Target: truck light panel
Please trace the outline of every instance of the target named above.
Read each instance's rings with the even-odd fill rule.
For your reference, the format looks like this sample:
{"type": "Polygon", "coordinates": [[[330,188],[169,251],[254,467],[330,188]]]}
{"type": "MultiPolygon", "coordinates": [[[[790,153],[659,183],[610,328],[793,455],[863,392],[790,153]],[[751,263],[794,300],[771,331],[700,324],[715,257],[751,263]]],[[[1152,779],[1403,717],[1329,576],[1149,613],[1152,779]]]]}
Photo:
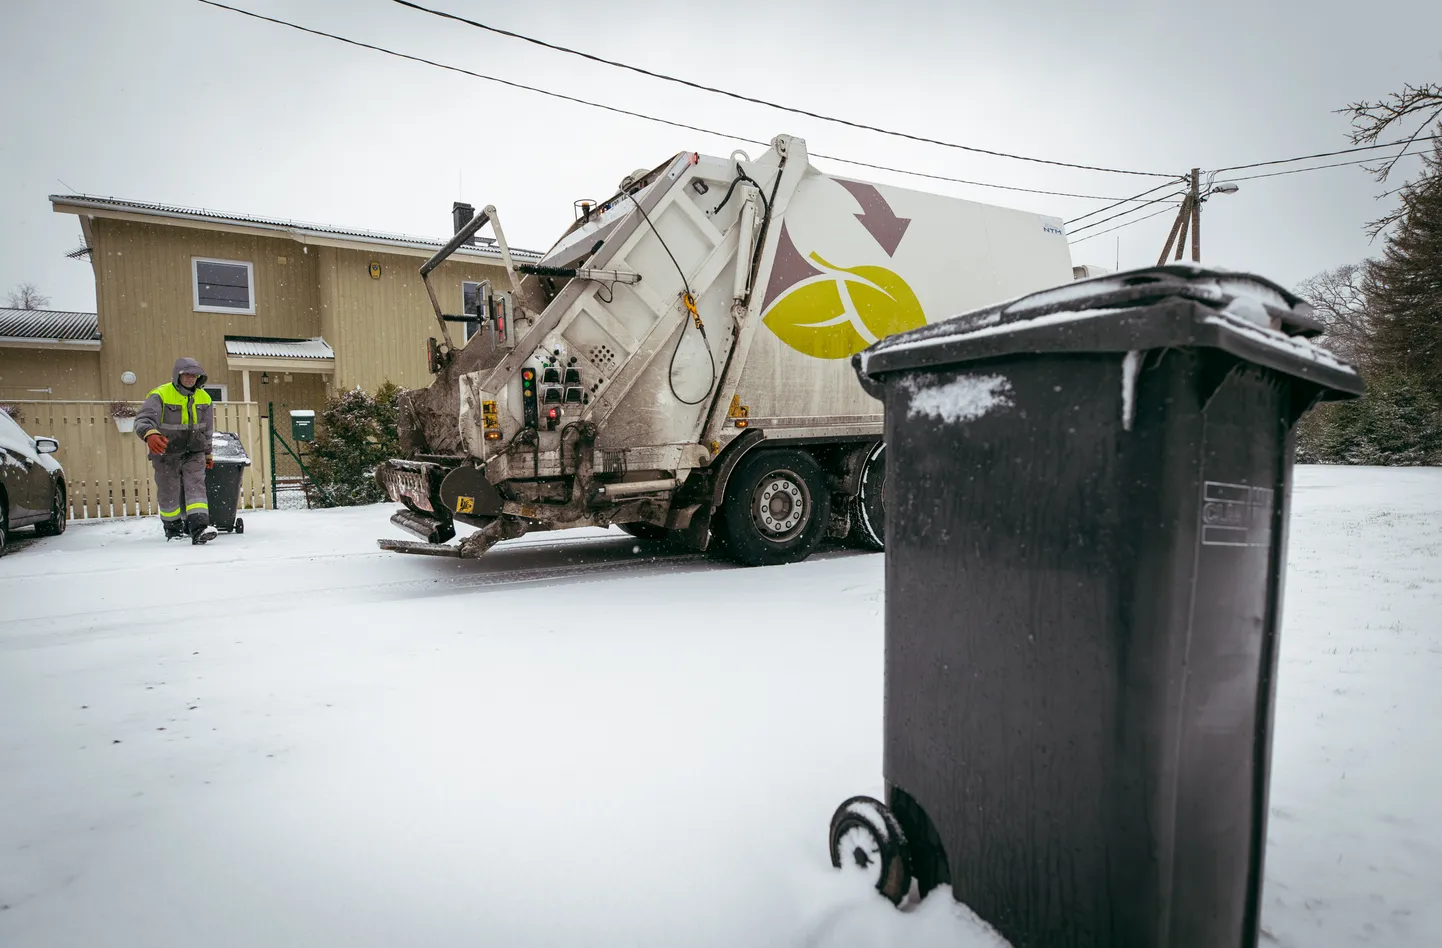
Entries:
{"type": "Polygon", "coordinates": [[[521,374],[522,390],[523,425],[528,428],[535,428],[538,424],[538,405],[535,386],[535,369],[531,367],[524,367],[521,374]]]}

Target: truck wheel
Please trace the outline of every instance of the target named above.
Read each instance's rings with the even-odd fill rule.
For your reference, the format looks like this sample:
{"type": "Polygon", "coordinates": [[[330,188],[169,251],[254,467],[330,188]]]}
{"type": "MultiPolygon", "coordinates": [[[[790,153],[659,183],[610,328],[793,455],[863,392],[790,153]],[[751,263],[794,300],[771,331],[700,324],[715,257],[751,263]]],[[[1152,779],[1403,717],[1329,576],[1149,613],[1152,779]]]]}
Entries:
{"type": "Polygon", "coordinates": [[[63,486],[56,486],[53,495],[51,516],[49,520],[37,524],[35,532],[39,536],[46,537],[64,534],[68,521],[68,507],[63,486]]]}
{"type": "Polygon", "coordinates": [[[878,551],[884,549],[885,507],[884,502],[886,476],[885,463],[885,444],[879,444],[870,454],[864,464],[858,493],[851,501],[851,532],[849,537],[857,547],[878,551]]]}
{"type": "Polygon", "coordinates": [[[899,904],[909,892],[912,881],[905,835],[895,817],[885,805],[870,797],[857,795],[840,805],[833,816],[829,833],[829,847],[832,864],[836,868],[862,874],[885,896],[894,904],[899,904]]]}
{"type": "Polygon", "coordinates": [[[646,541],[661,541],[669,538],[671,531],[666,528],[644,522],[634,522],[617,525],[626,533],[638,539],[646,541]]]}
{"type": "Polygon", "coordinates": [[[821,542],[826,532],[830,510],[830,497],[823,473],[814,458],[806,452],[793,449],[760,450],[743,460],[727,484],[724,516],[729,553],[742,564],[757,566],[798,562],[810,555],[821,542]]]}

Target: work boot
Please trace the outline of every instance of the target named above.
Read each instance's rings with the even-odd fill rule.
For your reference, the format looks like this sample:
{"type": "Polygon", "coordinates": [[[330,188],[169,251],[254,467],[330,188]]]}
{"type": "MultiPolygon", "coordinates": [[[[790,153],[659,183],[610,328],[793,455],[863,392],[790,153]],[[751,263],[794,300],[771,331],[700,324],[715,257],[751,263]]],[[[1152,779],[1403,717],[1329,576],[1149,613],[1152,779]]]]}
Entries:
{"type": "Polygon", "coordinates": [[[208,519],[202,516],[195,516],[188,519],[187,524],[193,545],[207,543],[218,535],[216,529],[208,524],[208,519]]]}
{"type": "Polygon", "coordinates": [[[163,523],[165,539],[168,541],[185,536],[187,532],[185,524],[179,520],[167,521],[163,523]]]}

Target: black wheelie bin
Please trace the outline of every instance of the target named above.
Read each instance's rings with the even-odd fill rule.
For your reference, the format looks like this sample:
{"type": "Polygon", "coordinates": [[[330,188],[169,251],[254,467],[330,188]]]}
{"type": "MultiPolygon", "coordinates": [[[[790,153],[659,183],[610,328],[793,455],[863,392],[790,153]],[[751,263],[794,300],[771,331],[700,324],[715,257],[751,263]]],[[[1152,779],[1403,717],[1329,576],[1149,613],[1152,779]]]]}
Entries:
{"type": "Polygon", "coordinates": [[[1179,265],[1116,274],[1056,288],[888,338],[853,359],[862,384],[885,404],[887,459],[884,772],[887,799],[852,798],[832,817],[832,863],[863,865],[893,902],[942,884],[1018,948],[1250,948],[1257,943],[1266,824],[1273,707],[1295,423],[1315,402],[1361,395],[1358,373],[1308,340],[1321,330],[1304,301],[1263,278],[1179,265]]]}
{"type": "Polygon", "coordinates": [[[240,506],[242,478],[245,469],[251,462],[238,435],[230,432],[215,432],[212,441],[213,466],[206,471],[206,489],[211,524],[221,532],[244,533],[244,522],[237,514],[240,506]]]}

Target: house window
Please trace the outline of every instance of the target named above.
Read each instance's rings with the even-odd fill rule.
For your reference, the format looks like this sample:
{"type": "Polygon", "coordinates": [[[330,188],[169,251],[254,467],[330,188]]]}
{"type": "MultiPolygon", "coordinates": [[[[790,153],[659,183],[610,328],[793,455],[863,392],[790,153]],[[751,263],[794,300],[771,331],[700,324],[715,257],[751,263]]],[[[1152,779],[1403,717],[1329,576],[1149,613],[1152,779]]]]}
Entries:
{"type": "Polygon", "coordinates": [[[251,263],[246,262],[192,257],[194,310],[198,312],[232,313],[254,315],[254,296],[253,268],[251,263]]]}
{"type": "Polygon", "coordinates": [[[211,397],[214,402],[223,402],[228,401],[227,394],[227,386],[224,384],[206,384],[204,389],[211,397]]]}

